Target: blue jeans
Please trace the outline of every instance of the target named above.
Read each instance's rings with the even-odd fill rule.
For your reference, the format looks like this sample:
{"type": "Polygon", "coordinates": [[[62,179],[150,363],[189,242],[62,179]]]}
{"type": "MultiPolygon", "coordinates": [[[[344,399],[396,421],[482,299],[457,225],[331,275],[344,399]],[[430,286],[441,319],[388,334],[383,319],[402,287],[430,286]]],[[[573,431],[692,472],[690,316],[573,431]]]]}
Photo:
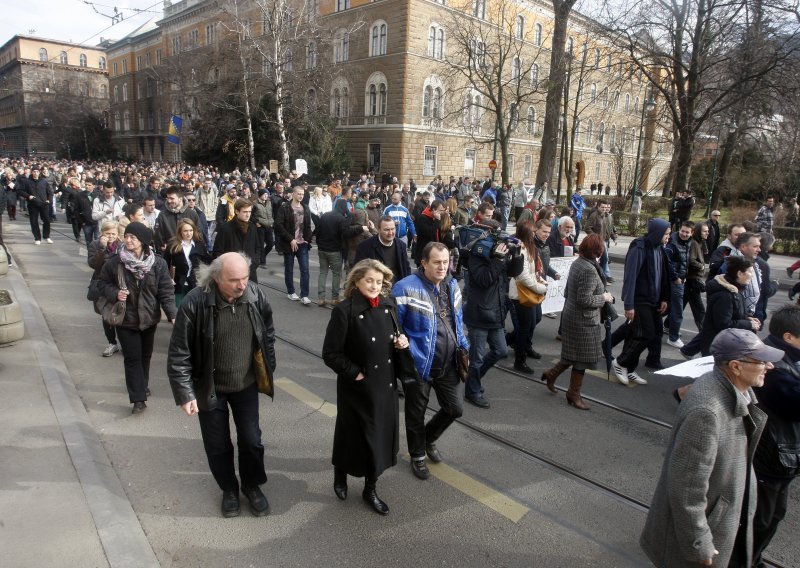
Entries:
{"type": "Polygon", "coordinates": [[[492,366],[507,355],[507,347],[504,328],[485,329],[470,327],[468,333],[470,344],[470,365],[465,390],[465,395],[476,397],[481,394],[481,379],[492,366]]]}
{"type": "Polygon", "coordinates": [[[85,243],[88,247],[88,244],[99,238],[99,225],[96,223],[92,224],[87,224],[83,225],[83,231],[85,239],[85,243]]]}
{"type": "Polygon", "coordinates": [[[608,250],[610,242],[606,240],[603,254],[600,258],[599,264],[604,274],[607,278],[611,276],[611,272],[609,268],[609,261],[608,250]]]}
{"type": "Polygon", "coordinates": [[[294,259],[297,258],[300,270],[300,297],[309,297],[309,244],[300,244],[296,252],[286,252],[283,256],[284,261],[285,283],[288,295],[295,293],[294,278],[294,259]]]}
{"type": "Polygon", "coordinates": [[[684,284],[675,284],[673,281],[670,285],[669,315],[668,319],[669,331],[669,341],[675,341],[678,339],[683,319],[684,304],[683,300],[684,294],[684,284]]]}
{"type": "Polygon", "coordinates": [[[502,216],[501,226],[501,230],[505,231],[507,227],[508,222],[510,215],[510,207],[502,206],[500,209],[502,216]]]}

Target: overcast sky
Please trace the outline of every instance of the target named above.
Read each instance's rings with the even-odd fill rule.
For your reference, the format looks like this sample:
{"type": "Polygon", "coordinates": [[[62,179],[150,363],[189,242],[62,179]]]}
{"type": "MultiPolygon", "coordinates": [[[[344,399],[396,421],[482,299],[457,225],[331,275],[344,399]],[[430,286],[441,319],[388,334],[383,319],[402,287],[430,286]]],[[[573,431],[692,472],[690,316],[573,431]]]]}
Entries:
{"type": "Polygon", "coordinates": [[[99,0],[90,4],[82,0],[0,0],[0,11],[4,25],[0,29],[0,45],[4,44],[15,35],[34,35],[39,37],[95,45],[100,42],[100,37],[118,39],[123,37],[151,18],[162,13],[163,0],[99,0]],[[122,21],[112,26],[112,21],[109,16],[114,16],[114,6],[122,15],[122,21]],[[105,15],[98,14],[93,7],[100,12],[105,15]],[[133,8],[144,11],[138,13],[133,8]]]}

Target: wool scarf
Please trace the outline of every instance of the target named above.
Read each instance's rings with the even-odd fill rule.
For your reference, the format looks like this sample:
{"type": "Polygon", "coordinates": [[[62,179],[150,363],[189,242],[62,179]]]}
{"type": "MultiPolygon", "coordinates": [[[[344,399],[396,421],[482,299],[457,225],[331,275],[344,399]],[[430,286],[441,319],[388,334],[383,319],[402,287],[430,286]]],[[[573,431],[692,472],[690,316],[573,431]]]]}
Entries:
{"type": "Polygon", "coordinates": [[[119,252],[120,260],[128,271],[132,273],[137,280],[143,280],[152,268],[155,260],[155,255],[151,253],[146,255],[143,253],[142,257],[138,258],[124,247],[120,247],[119,252]]]}

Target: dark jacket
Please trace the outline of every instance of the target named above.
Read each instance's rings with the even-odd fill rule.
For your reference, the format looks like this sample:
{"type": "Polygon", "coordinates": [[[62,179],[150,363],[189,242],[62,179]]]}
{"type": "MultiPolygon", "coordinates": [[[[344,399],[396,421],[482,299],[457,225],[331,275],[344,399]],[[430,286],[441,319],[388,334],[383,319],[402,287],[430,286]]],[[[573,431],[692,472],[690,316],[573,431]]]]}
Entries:
{"type": "Polygon", "coordinates": [[[768,370],[763,386],[754,389],[759,401],[758,405],[768,416],[767,425],[757,448],[754,460],[754,467],[758,477],[791,478],[800,475],[800,349],[791,346],[780,338],[770,335],[763,342],[768,345],[783,350],[785,354],[784,358],[775,364],[775,368],[768,370]]]}
{"type": "Polygon", "coordinates": [[[546,241],[541,241],[534,235],[534,241],[537,248],[539,258],[542,264],[543,271],[544,275],[555,279],[557,273],[550,265],[550,249],[546,241]]]}
{"type": "MultiPolygon", "coordinates": [[[[275,247],[278,252],[283,253],[292,253],[290,243],[295,237],[295,225],[291,202],[286,201],[280,206],[275,217],[274,225],[275,241],[275,247]]],[[[304,213],[302,233],[304,241],[310,245],[312,237],[310,208],[306,205],[302,205],[304,213]]]]}
{"type": "MultiPolygon", "coordinates": [[[[176,318],[176,311],[173,286],[171,281],[166,263],[163,258],[157,256],[151,269],[141,281],[135,278],[132,273],[123,267],[123,273],[126,286],[129,292],[126,302],[126,310],[123,322],[119,327],[135,330],[144,330],[155,325],[160,321],[162,308],[170,321],[176,318]]],[[[98,284],[100,294],[111,302],[116,302],[119,290],[118,273],[117,268],[121,263],[119,255],[112,255],[103,266],[98,284]]],[[[148,254],[154,254],[151,250],[148,254]]]]}
{"type": "Polygon", "coordinates": [[[92,194],[86,191],[81,191],[76,193],[73,199],[74,205],[74,209],[73,213],[83,225],[95,225],[98,223],[92,217],[92,212],[93,198],[92,194]]]}
{"type": "Polygon", "coordinates": [[[316,227],[316,242],[319,250],[325,252],[341,252],[343,249],[344,240],[358,235],[363,233],[363,226],[351,224],[350,218],[342,214],[340,210],[336,209],[325,213],[320,217],[316,227]]]}
{"type": "Polygon", "coordinates": [[[755,309],[755,316],[763,322],[767,320],[767,307],[769,298],[775,295],[778,289],[776,282],[771,279],[771,269],[768,263],[769,254],[762,251],[761,255],[756,258],[756,263],[760,271],[761,278],[760,293],[755,309]]]}
{"type": "Polygon", "coordinates": [[[688,274],[689,262],[689,256],[692,237],[686,241],[681,240],[678,233],[676,232],[671,235],[670,240],[665,247],[665,251],[668,259],[671,264],[676,277],[685,280],[688,274]]]}
{"type": "Polygon", "coordinates": [[[709,231],[706,241],[707,247],[707,251],[709,251],[709,255],[718,248],[720,241],[721,236],[719,224],[718,222],[715,222],[710,219],[707,222],[707,224],[709,231]]]}
{"type": "Polygon", "coordinates": [[[468,291],[464,308],[464,323],[469,327],[485,329],[503,328],[506,311],[505,306],[508,284],[507,280],[520,274],[524,266],[524,259],[521,254],[509,255],[502,259],[494,257],[484,258],[470,253],[467,257],[467,272],[466,276],[468,291]]]}
{"type": "Polygon", "coordinates": [[[740,287],[729,282],[724,275],[719,275],[707,283],[706,289],[707,297],[707,305],[706,314],[699,335],[701,353],[705,356],[710,353],[710,346],[716,334],[725,329],[734,328],[752,330],[752,323],[747,317],[740,287]]]}
{"type": "MultiPolygon", "coordinates": [[[[384,249],[380,242],[378,234],[358,244],[354,264],[365,259],[374,259],[386,264],[383,257],[384,253],[384,249]]],[[[393,282],[396,282],[411,274],[410,264],[408,258],[406,245],[400,240],[395,238],[393,242],[393,252],[395,256],[395,263],[398,268],[398,274],[393,275],[393,282]]]]}
{"type": "Polygon", "coordinates": [[[625,310],[634,309],[635,304],[644,304],[654,307],[658,307],[659,303],[668,301],[670,290],[669,281],[670,268],[661,243],[661,239],[669,226],[668,222],[662,219],[652,219],[649,223],[649,230],[646,236],[636,238],[631,243],[625,261],[622,295],[625,310]],[[656,281],[657,270],[656,261],[661,262],[660,271],[661,275],[660,282],[656,281]]]}
{"type": "Polygon", "coordinates": [[[173,212],[166,208],[163,209],[157,218],[154,231],[154,245],[157,251],[161,251],[163,246],[167,244],[176,233],[178,220],[189,219],[199,228],[200,224],[199,219],[196,212],[190,208],[184,203],[177,212],[173,212]]]}
{"type": "Polygon", "coordinates": [[[217,235],[214,242],[213,253],[213,257],[216,258],[225,253],[230,252],[241,252],[247,255],[251,260],[250,270],[251,274],[251,279],[256,280],[255,273],[260,263],[261,257],[261,248],[263,244],[255,223],[251,221],[247,224],[247,232],[243,233],[239,228],[236,217],[234,219],[225,223],[218,228],[217,235]]]}
{"type": "Polygon", "coordinates": [[[433,217],[429,208],[425,208],[415,220],[415,225],[417,238],[414,257],[415,262],[419,266],[424,247],[430,242],[441,242],[441,222],[433,217]]]}
{"type": "MultiPolygon", "coordinates": [[[[176,404],[181,405],[196,399],[199,410],[203,411],[216,409],[217,401],[213,375],[214,371],[214,337],[217,294],[213,282],[208,290],[198,287],[190,291],[184,299],[174,326],[168,350],[167,371],[176,404]]],[[[263,292],[255,282],[250,282],[241,300],[248,305],[248,312],[257,342],[269,372],[272,377],[276,368],[274,345],[275,340],[272,310],[263,292]]]]}
{"type": "Polygon", "coordinates": [[[170,271],[174,268],[174,279],[176,292],[184,291],[184,284],[188,285],[186,290],[193,289],[196,285],[196,272],[201,264],[207,264],[211,262],[212,258],[208,252],[204,243],[195,241],[189,256],[191,265],[187,260],[182,248],[173,253],[169,248],[165,251],[163,256],[170,271]]]}
{"type": "Polygon", "coordinates": [[[703,249],[703,244],[692,237],[689,242],[690,246],[688,261],[687,279],[692,280],[700,281],[704,280],[705,265],[703,249]]]}
{"type": "Polygon", "coordinates": [[[377,308],[372,308],[360,292],[356,291],[335,307],[328,324],[322,351],[324,363],[337,374],[337,414],[334,434],[332,464],[350,475],[375,479],[386,469],[396,464],[399,447],[399,414],[397,394],[395,387],[395,351],[393,343],[395,308],[393,299],[381,298],[377,308]],[[363,380],[355,381],[359,372],[364,374],[363,380]]]}
{"type": "MultiPolygon", "coordinates": [[[[548,237],[547,244],[549,249],[550,257],[554,258],[566,256],[564,251],[565,245],[558,229],[553,229],[548,237]]],[[[573,248],[573,253],[578,252],[575,246],[574,237],[570,235],[567,239],[573,248]]]]}
{"type": "Polygon", "coordinates": [[[44,207],[48,203],[52,203],[53,191],[46,178],[39,177],[38,181],[30,177],[26,183],[18,188],[19,196],[28,201],[40,207],[44,207]]]}

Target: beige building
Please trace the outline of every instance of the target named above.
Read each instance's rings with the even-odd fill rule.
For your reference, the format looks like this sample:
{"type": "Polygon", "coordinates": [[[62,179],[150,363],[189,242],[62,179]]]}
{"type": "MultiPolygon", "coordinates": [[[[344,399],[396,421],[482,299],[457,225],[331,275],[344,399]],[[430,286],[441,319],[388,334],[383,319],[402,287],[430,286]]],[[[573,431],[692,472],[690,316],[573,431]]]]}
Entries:
{"type": "MultiPolygon", "coordinates": [[[[501,153],[493,148],[494,118],[488,101],[499,91],[521,93],[515,106],[505,104],[503,118],[511,130],[507,168],[512,182],[533,181],[539,158],[553,17],[549,2],[470,0],[459,6],[452,0],[313,0],[296,4],[291,0],[277,0],[291,6],[310,32],[284,40],[294,57],[286,72],[295,98],[304,95],[336,119],[339,131],[346,135],[354,173],[370,169],[424,182],[436,175],[489,176],[488,163],[495,156],[502,169],[501,153]],[[489,68],[503,37],[510,38],[501,74],[494,83],[476,89],[452,68],[489,68]],[[500,12],[506,17],[501,27],[496,26],[500,12]]],[[[230,18],[219,10],[224,3],[211,0],[186,0],[164,3],[164,18],[153,20],[108,48],[112,130],[123,157],[151,159],[178,159],[180,148],[165,141],[170,113],[182,115],[186,134],[203,110],[203,94],[226,78],[225,50],[232,45],[230,18]]],[[[644,187],[655,184],[668,168],[671,146],[657,112],[643,115],[644,102],[649,96],[643,79],[624,58],[599,39],[593,22],[577,14],[571,18],[568,45],[571,52],[569,101],[565,110],[567,141],[575,140],[571,151],[559,132],[559,152],[571,157],[572,177],[587,187],[594,182],[629,185],[633,178],[640,122],[647,134],[641,146],[644,187]]],[[[240,17],[254,38],[264,35],[266,21],[253,3],[242,1],[240,17]]]]}
{"type": "Polygon", "coordinates": [[[24,155],[54,155],[58,152],[67,153],[65,133],[74,123],[87,113],[104,117],[108,110],[107,57],[103,48],[27,36],[17,35],[0,47],[0,151],[7,154],[24,155]]]}

